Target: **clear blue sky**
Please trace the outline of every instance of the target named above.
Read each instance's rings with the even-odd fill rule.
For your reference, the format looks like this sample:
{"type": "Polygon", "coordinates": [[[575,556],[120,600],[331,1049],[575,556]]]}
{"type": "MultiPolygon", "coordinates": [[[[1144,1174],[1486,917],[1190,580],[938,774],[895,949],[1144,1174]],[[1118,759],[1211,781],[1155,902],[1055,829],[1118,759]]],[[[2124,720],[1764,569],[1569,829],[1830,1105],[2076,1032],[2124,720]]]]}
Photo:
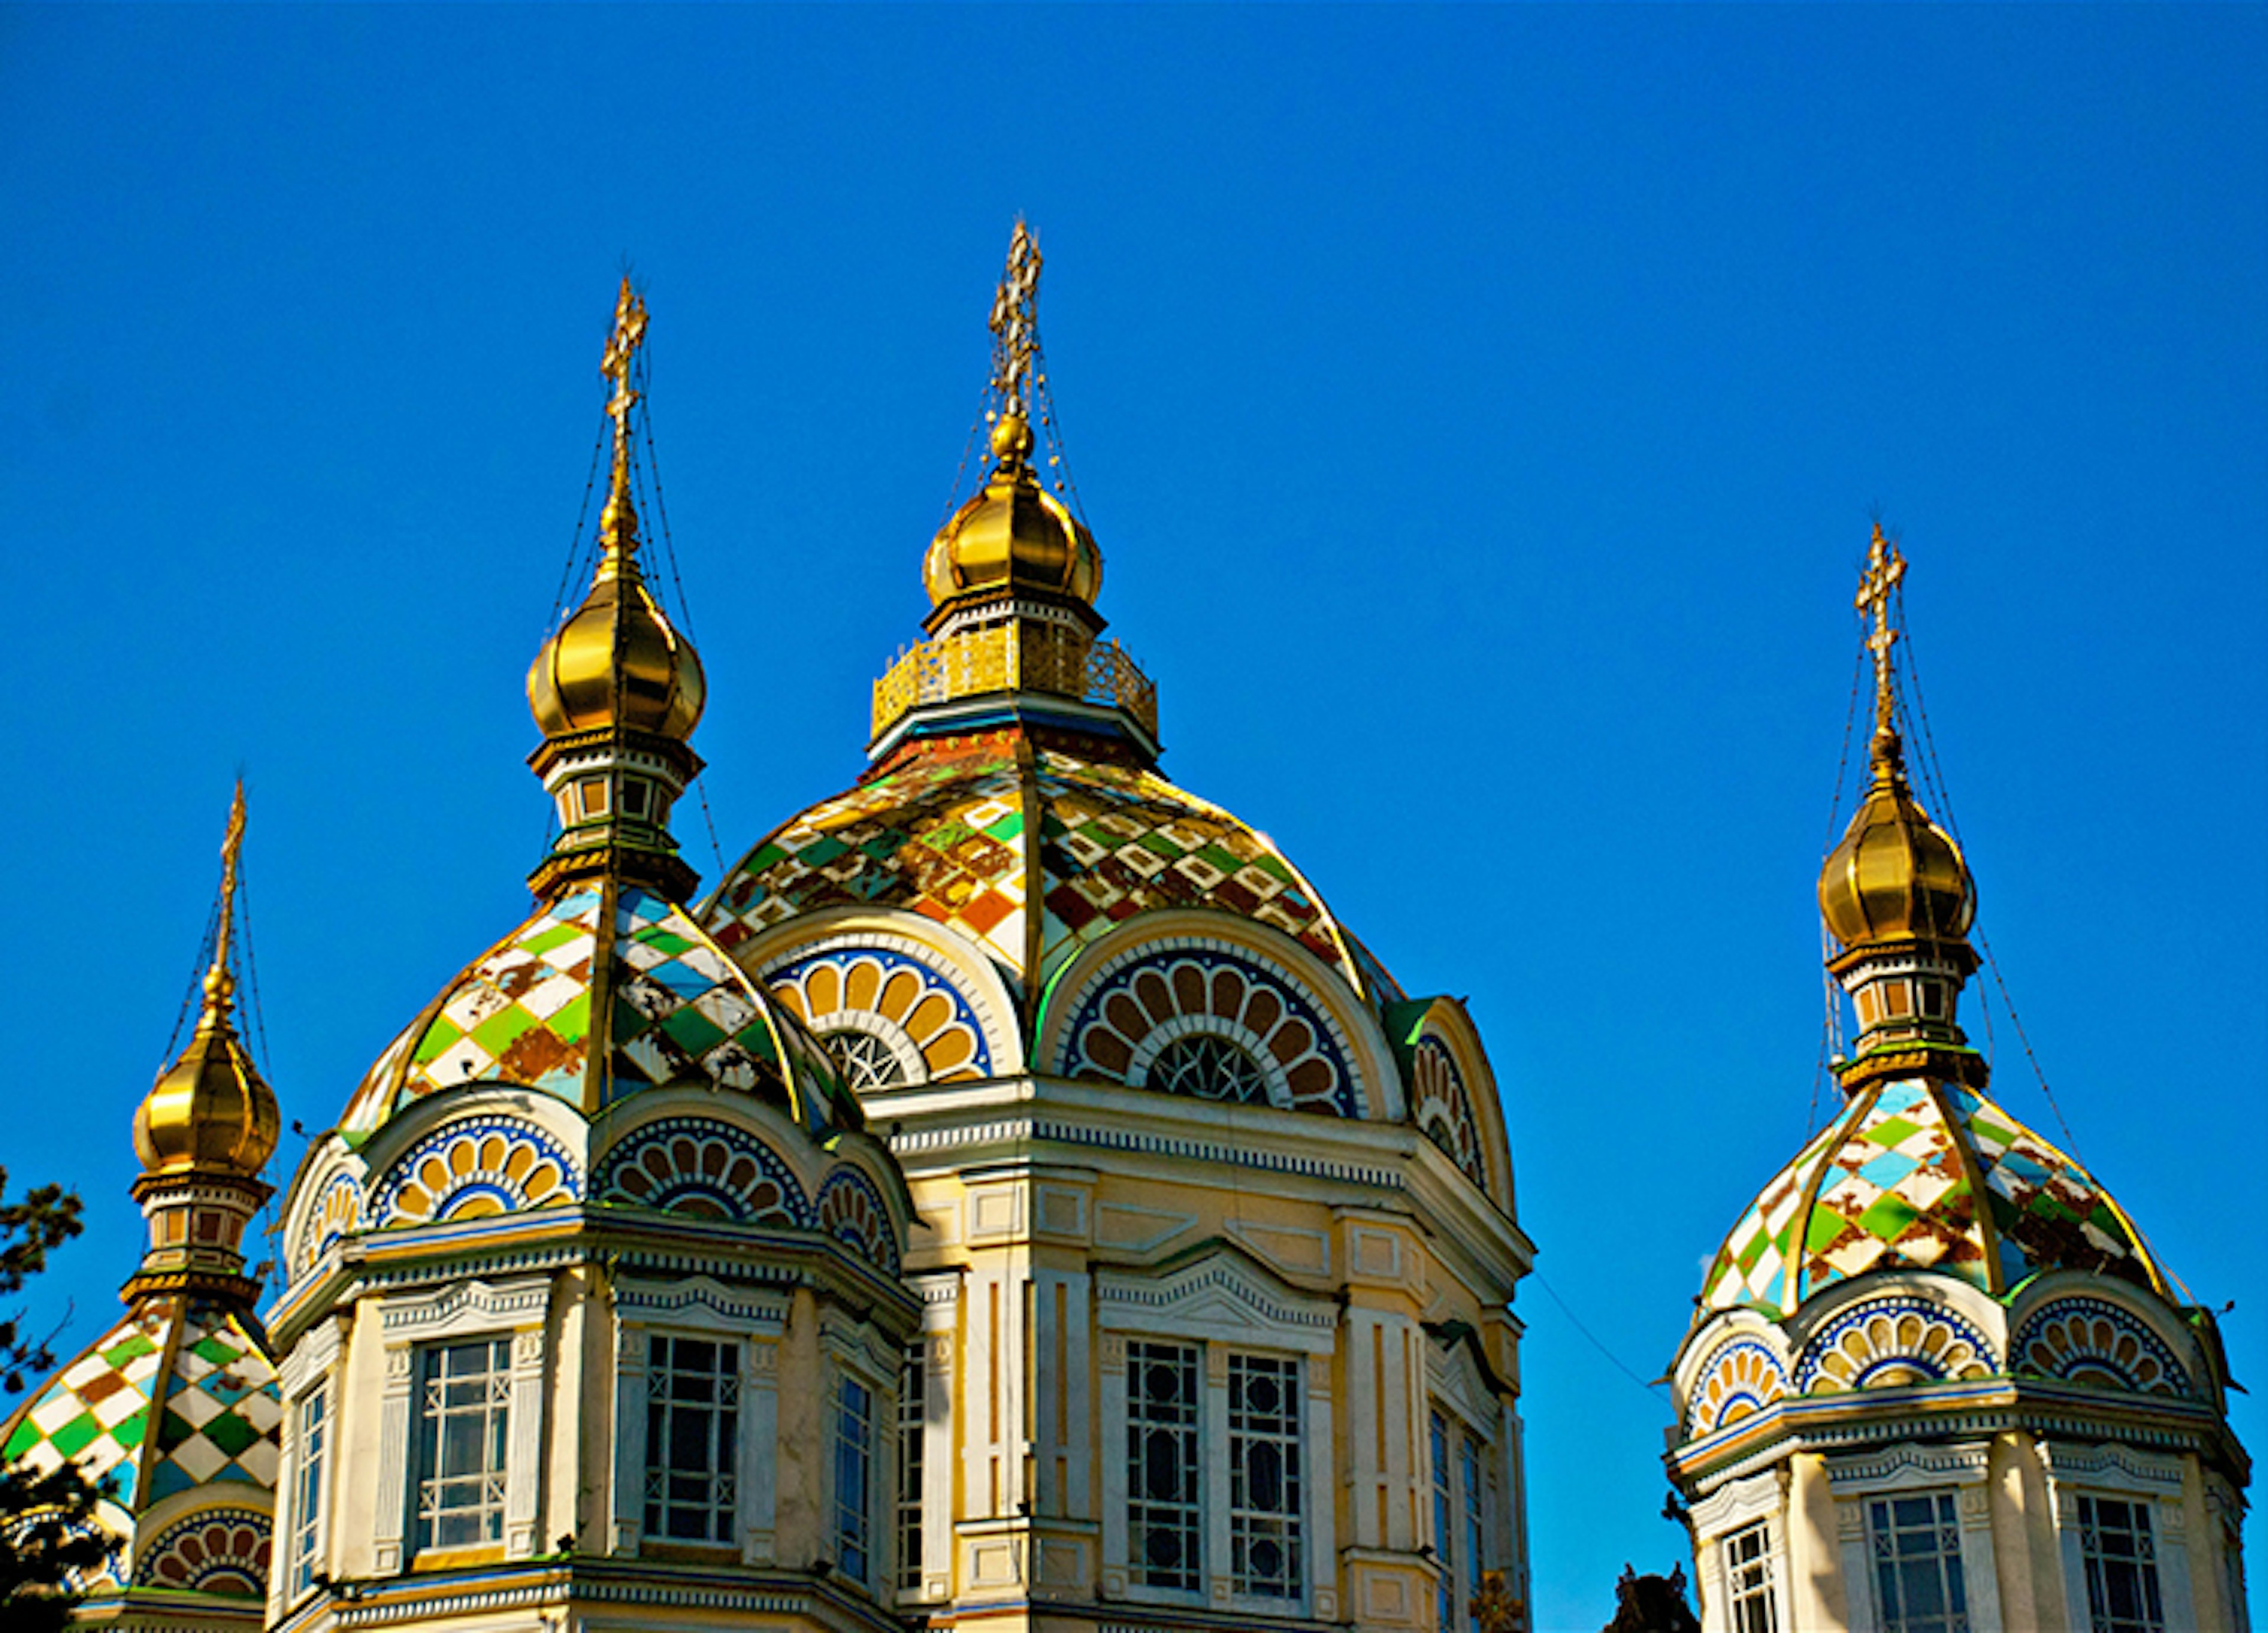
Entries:
{"type": "MultiPolygon", "coordinates": [[[[1522,1215],[1549,1284],[1640,1379],[1668,1363],[1709,1254],[1813,1115],[1822,998],[1814,900],[1855,651],[1848,603],[1873,505],[1905,540],[1913,647],[1991,939],[2080,1150],[2225,1326],[2238,1376],[2268,1386],[2268,1252],[2262,1225],[2268,847],[2268,13],[2261,8],[1243,8],[0,10],[0,465],[10,519],[6,843],[20,880],[17,1086],[0,1151],[18,1179],[77,1185],[93,1217],[40,1304],[89,1337],[137,1252],[127,1120],[165,1048],[206,916],[231,776],[251,776],[250,897],[273,1076],[290,1116],[324,1128],[392,1032],[519,913],[545,823],[520,689],[570,545],[599,414],[598,350],[626,256],[652,300],[652,408],[676,548],[711,682],[707,795],[728,853],[858,770],[867,687],[924,609],[915,568],[952,482],[985,365],[982,322],[1013,214],[1029,214],[1049,260],[1041,312],[1069,452],[1110,570],[1102,607],[1160,684],[1170,773],[1269,830],[1412,989],[1470,995],[1506,1092],[1522,1215]]],[[[1682,1535],[1660,1519],[1662,1401],[1616,1371],[1536,1286],[1521,1293],[1541,1624],[1597,1628],[1624,1561],[1666,1570],[1682,1535]]],[[[2017,1115],[2065,1137],[2002,1023],[1995,1092],[2017,1115]]],[[[713,879],[717,860],[688,807],[688,852],[713,879]]],[[[2257,1394],[2237,1415],[2256,1454],[2268,1437],[2257,1394]]]]}

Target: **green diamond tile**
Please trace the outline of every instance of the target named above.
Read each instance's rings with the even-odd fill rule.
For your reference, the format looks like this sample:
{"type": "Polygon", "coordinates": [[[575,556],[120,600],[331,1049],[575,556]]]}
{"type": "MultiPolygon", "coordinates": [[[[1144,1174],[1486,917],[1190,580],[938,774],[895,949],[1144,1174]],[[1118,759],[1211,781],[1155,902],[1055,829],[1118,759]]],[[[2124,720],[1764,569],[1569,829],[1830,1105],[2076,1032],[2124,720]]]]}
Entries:
{"type": "Polygon", "coordinates": [[[437,1014],[424,1038],[420,1043],[413,1058],[417,1065],[428,1064],[451,1047],[464,1035],[463,1031],[444,1014],[437,1014]]]}
{"type": "Polygon", "coordinates": [[[530,953],[540,955],[585,936],[586,932],[576,924],[555,923],[550,927],[522,941],[519,945],[530,953]]]}
{"type": "Polygon", "coordinates": [[[1866,1138],[1886,1148],[1894,1147],[1921,1129],[1922,1125],[1899,1116],[1893,1116],[1859,1130],[1866,1138]]]}
{"type": "Polygon", "coordinates": [[[99,1352],[101,1360],[114,1368],[123,1367],[127,1363],[156,1351],[158,1346],[141,1332],[133,1332],[108,1349],[99,1352]]]}
{"type": "Polygon", "coordinates": [[[1816,1252],[1827,1247],[1840,1236],[1846,1222],[1842,1217],[1825,1208],[1815,1207],[1810,1213],[1805,1244],[1807,1251],[1816,1252]]]}
{"type": "Polygon", "coordinates": [[[91,1412],[85,1412],[63,1426],[48,1438],[51,1445],[66,1459],[73,1457],[101,1435],[101,1425],[91,1412]]]}
{"type": "Polygon", "coordinates": [[[11,1461],[20,1458],[41,1442],[42,1436],[27,1417],[18,1424],[4,1448],[0,1450],[0,1458],[11,1461]]]}
{"type": "Polygon", "coordinates": [[[507,1005],[482,1021],[471,1034],[474,1041],[492,1057],[501,1056],[514,1040],[536,1024],[534,1018],[516,1003],[507,1005]]]}
{"type": "Polygon", "coordinates": [[[688,1005],[677,1010],[661,1022],[660,1030],[687,1051],[696,1057],[705,1054],[729,1035],[694,1007],[688,1005]]]}
{"type": "Polygon", "coordinates": [[[1894,1241],[1919,1215],[1918,1210],[1903,1198],[1894,1194],[1885,1194],[1860,1215],[1858,1223],[1871,1234],[1886,1242],[1894,1241]]]}
{"type": "Polygon", "coordinates": [[[206,1426],[204,1431],[206,1438],[232,1458],[240,1456],[242,1453],[262,1438],[261,1434],[239,1416],[232,1413],[225,1415],[206,1426]]]}
{"type": "Polygon", "coordinates": [[[245,1352],[244,1348],[220,1333],[210,1333],[190,1347],[190,1352],[217,1366],[225,1365],[240,1358],[245,1352]]]}

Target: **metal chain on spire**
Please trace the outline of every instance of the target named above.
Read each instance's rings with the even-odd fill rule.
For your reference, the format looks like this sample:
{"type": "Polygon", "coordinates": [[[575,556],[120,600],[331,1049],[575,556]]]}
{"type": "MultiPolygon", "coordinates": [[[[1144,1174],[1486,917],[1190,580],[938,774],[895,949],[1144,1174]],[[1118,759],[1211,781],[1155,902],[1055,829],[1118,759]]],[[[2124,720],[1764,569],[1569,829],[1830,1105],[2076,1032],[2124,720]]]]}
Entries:
{"type": "MultiPolygon", "coordinates": [[[[1832,938],[1822,917],[1820,923],[1822,971],[1824,1003],[1822,1034],[1807,1117],[1807,1139],[1819,1128],[1816,1115],[1822,1088],[1830,1079],[1830,1063],[1844,1048],[1842,990],[1828,965],[1836,953],[1832,938]]],[[[1842,801],[1849,772],[1850,748],[1867,663],[1864,644],[1854,649],[1852,680],[1822,856],[1822,865],[1838,839],[1842,801]]]]}
{"type": "MultiPolygon", "coordinates": [[[[1915,724],[1918,754],[1914,757],[1924,781],[1926,793],[1957,846],[1966,850],[1941,772],[1921,688],[1918,658],[1909,636],[1907,658],[1902,678],[1911,699],[1910,716],[1915,724]]],[[[2078,1140],[2060,1106],[2016,1010],[2001,967],[1980,923],[1971,925],[1969,935],[1999,995],[2003,1010],[2072,1156],[2080,1158],[2078,1140]]],[[[1989,994],[1979,989],[1979,1008],[1986,1024],[1988,1062],[1997,1050],[1989,994]]],[[[1903,621],[1903,596],[1899,611],[1903,621]]]]}
{"type": "MultiPolygon", "coordinates": [[[[658,444],[653,433],[651,407],[639,418],[639,444],[651,488],[661,563],[666,570],[676,619],[687,639],[698,645],[689,599],[683,588],[667,516],[662,481],[659,471],[658,444]]],[[[719,836],[705,791],[705,773],[694,777],[691,787],[699,805],[718,867],[718,877],[721,882],[726,869],[719,836]]],[[[641,354],[637,382],[641,398],[649,390],[650,354],[641,354]]],[[[642,482],[639,488],[641,504],[646,489],[642,482]]]]}

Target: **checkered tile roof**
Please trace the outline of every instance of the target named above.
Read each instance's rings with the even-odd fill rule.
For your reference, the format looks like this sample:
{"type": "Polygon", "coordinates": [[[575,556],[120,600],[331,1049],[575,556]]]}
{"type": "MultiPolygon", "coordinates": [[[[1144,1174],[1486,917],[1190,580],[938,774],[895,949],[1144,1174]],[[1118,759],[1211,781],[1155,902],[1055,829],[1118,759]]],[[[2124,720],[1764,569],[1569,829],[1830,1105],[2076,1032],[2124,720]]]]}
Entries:
{"type": "Polygon", "coordinates": [[[821,1051],[750,982],[685,909],[660,895],[634,886],[608,883],[570,893],[546,904],[458,976],[382,1054],[350,1103],[340,1126],[350,1139],[368,1136],[410,1101],[468,1081],[511,1083],[548,1092],[592,1114],[641,1089],[690,1080],[743,1090],[792,1107],[814,1131],[825,1131],[858,1115],[821,1051]],[[606,1016],[604,1045],[593,1051],[594,1015],[606,1016]],[[601,938],[612,901],[611,935],[601,938]]]}
{"type": "Polygon", "coordinates": [[[281,1404],[276,1373],[260,1340],[242,1318],[217,1305],[158,1299],[144,1301],[67,1365],[15,1414],[0,1434],[0,1457],[45,1470],[70,1460],[103,1489],[113,1523],[138,1515],[166,1497],[210,1484],[272,1491],[276,1473],[281,1404]]]}
{"type": "Polygon", "coordinates": [[[1151,908],[1199,906],[1226,909],[1278,928],[1344,973],[1361,991],[1374,985],[1327,907],[1273,843],[1222,808],[1176,787],[1153,769],[1035,742],[1026,767],[1012,732],[917,742],[856,787],[790,820],[740,861],[703,908],[703,921],[728,949],[779,922],[823,908],[870,904],[907,908],[961,931],[1020,980],[1042,985],[1059,969],[1116,924],[1151,908]],[[1040,914],[1038,967],[1028,968],[1027,915],[1040,914]]]}
{"type": "Polygon", "coordinates": [[[1805,1298],[1843,1279],[1876,1269],[1930,1268],[1956,1275],[1998,1296],[2042,1269],[2070,1268],[2115,1275],[2164,1291],[2163,1278],[2139,1235],[2088,1172],[1991,1102],[1958,1085],[1918,1078],[1880,1085],[1866,1092],[1768,1184],[1727,1237],[1704,1283],[1703,1305],[1714,1310],[1749,1306],[1778,1316],[1792,1313],[1805,1298]]]}

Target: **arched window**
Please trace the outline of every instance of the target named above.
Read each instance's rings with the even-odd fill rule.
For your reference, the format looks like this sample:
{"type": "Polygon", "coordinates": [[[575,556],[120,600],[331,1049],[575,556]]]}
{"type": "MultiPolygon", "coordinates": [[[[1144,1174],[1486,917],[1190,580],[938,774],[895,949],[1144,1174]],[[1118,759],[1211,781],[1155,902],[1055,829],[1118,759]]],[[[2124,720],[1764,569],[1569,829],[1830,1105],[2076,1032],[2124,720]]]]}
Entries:
{"type": "Polygon", "coordinates": [[[1209,1033],[1189,1033],[1167,1044],[1150,1063],[1145,1082],[1146,1087],[1201,1099],[1261,1104],[1268,1104],[1267,1080],[1259,1063],[1234,1041],[1209,1033]]]}

